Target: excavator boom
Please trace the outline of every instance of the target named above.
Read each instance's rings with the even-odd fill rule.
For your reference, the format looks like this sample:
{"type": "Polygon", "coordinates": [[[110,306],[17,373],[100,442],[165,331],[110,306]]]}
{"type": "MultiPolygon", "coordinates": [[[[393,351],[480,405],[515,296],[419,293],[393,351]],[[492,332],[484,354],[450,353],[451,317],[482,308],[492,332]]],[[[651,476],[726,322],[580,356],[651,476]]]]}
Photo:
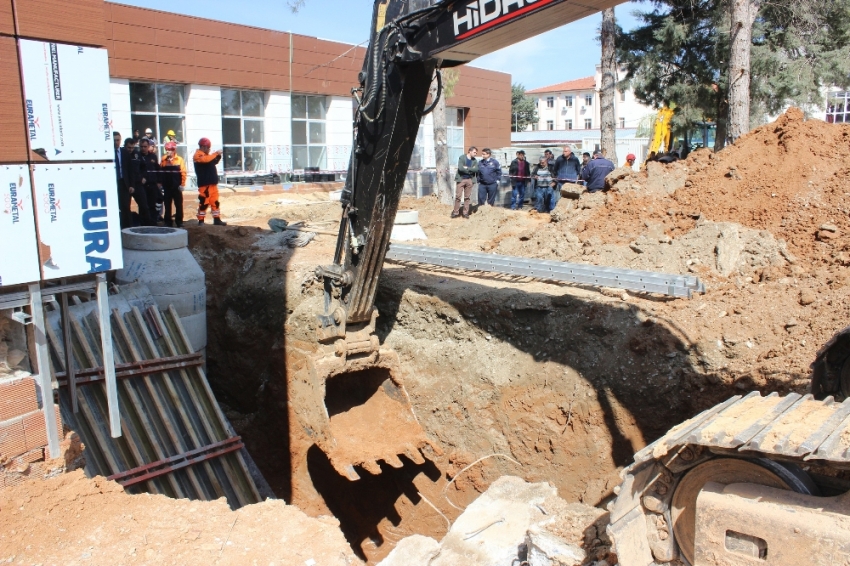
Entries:
{"type": "Polygon", "coordinates": [[[348,174],[341,200],[342,212],[333,264],[318,267],[315,274],[324,282],[324,310],[318,314],[317,343],[314,350],[305,352],[300,374],[289,379],[309,386],[293,388],[291,401],[301,408],[296,412],[299,427],[321,448],[337,471],[352,480],[359,478],[358,468],[380,474],[380,462],[397,467],[404,464],[399,455],[415,462],[439,449],[428,440],[411,409],[396,353],[382,348],[374,333],[377,315],[374,303],[393,224],[422,117],[436,106],[436,98],[425,108],[433,81],[440,83],[439,68],[461,65],[480,56],[618,4],[618,0],[588,0],[579,4],[571,0],[477,0],[470,2],[411,0],[380,0],[374,3],[371,37],[357,87],[351,91],[356,100],[354,136],[348,174]],[[301,397],[308,391],[319,400],[301,397]]]}

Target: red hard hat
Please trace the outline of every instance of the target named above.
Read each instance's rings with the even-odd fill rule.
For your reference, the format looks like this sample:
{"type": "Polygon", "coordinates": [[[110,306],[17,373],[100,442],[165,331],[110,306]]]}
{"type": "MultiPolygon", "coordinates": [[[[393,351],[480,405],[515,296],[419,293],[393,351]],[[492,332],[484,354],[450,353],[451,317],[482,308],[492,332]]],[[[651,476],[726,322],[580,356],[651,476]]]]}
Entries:
{"type": "Polygon", "coordinates": [[[211,141],[207,138],[205,137],[200,139],[198,143],[199,147],[207,147],[211,146],[211,141]]]}
{"type": "Polygon", "coordinates": [[[629,160],[635,160],[636,158],[636,156],[635,155],[630,153],[630,154],[627,155],[626,159],[629,160]]]}
{"type": "MultiPolygon", "coordinates": [[[[169,142],[165,144],[165,149],[168,151],[177,149],[177,145],[176,142],[169,142]]],[[[200,140],[203,141],[205,140],[200,140]]]]}

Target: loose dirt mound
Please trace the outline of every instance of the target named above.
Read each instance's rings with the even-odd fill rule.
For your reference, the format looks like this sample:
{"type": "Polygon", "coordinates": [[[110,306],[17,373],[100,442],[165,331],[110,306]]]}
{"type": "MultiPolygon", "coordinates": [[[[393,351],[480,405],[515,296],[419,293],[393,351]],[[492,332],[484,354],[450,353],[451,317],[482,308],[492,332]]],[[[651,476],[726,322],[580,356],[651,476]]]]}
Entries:
{"type": "Polygon", "coordinates": [[[32,482],[0,492],[0,562],[35,564],[172,564],[191,565],[228,564],[241,566],[255,564],[269,565],[314,564],[348,565],[361,563],[352,553],[341,533],[336,520],[331,518],[312,519],[285,503],[271,500],[232,512],[223,500],[212,502],[192,502],[151,495],[126,495],[120,485],[100,477],[88,480],[81,471],[43,482],[32,482]]]}

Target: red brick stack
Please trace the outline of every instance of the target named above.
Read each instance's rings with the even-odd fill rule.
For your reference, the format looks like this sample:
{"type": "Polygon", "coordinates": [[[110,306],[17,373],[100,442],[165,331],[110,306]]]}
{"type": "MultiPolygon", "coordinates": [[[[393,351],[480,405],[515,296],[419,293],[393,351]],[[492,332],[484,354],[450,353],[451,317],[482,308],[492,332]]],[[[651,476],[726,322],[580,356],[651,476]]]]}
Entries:
{"type": "MultiPolygon", "coordinates": [[[[25,377],[0,380],[0,488],[8,484],[6,471],[18,473],[29,464],[44,460],[46,455],[45,448],[48,442],[44,415],[39,407],[35,379],[30,376],[25,377]]],[[[59,437],[62,438],[62,423],[59,407],[54,405],[59,437]]]]}

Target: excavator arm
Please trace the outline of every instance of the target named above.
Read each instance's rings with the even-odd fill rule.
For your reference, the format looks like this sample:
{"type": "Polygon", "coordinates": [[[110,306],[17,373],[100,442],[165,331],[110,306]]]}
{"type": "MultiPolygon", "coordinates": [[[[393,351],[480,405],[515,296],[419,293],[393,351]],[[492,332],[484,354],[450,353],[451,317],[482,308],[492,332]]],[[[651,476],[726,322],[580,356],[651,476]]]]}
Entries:
{"type": "Polygon", "coordinates": [[[439,448],[428,440],[412,412],[403,383],[403,374],[394,351],[382,349],[375,332],[377,314],[374,303],[392,228],[421,120],[438,102],[426,100],[433,81],[440,81],[440,69],[464,64],[476,58],[620,3],[616,0],[482,0],[467,1],[379,0],[374,5],[370,42],[356,88],[351,91],[356,100],[352,153],[342,198],[342,214],[333,263],[315,269],[324,286],[324,309],[318,314],[317,349],[306,356],[300,375],[290,376],[291,396],[301,429],[320,447],[336,470],[353,481],[360,477],[355,466],[376,474],[381,472],[379,461],[397,467],[403,465],[399,454],[415,462],[439,448]]]}
{"type": "Polygon", "coordinates": [[[358,104],[355,120],[355,136],[342,202],[342,217],[333,265],[318,268],[317,274],[325,280],[326,310],[320,317],[319,340],[334,341],[345,337],[347,325],[367,323],[371,320],[378,280],[389,244],[389,238],[421,119],[427,113],[426,101],[435,73],[439,80],[439,69],[458,65],[619,3],[611,0],[578,3],[573,0],[477,0],[472,2],[397,0],[383,0],[375,3],[370,43],[360,75],[360,86],[353,91],[358,104]]]}

